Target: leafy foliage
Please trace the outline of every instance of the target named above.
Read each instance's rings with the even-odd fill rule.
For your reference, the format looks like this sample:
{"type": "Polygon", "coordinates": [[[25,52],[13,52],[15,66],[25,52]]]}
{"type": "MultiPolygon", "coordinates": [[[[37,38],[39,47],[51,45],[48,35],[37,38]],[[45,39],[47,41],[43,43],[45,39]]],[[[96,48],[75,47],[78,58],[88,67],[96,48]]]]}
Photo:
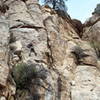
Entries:
{"type": "Polygon", "coordinates": [[[52,8],[56,10],[67,11],[67,8],[65,2],[66,1],[68,0],[63,1],[65,0],[44,0],[45,4],[52,6],[52,8]]]}
{"type": "Polygon", "coordinates": [[[100,14],[100,4],[97,4],[97,6],[94,11],[93,14],[100,14]]]}
{"type": "Polygon", "coordinates": [[[20,63],[16,65],[13,70],[12,75],[13,76],[17,86],[17,88],[21,89],[26,88],[27,88],[28,84],[31,82],[32,78],[36,77],[36,71],[33,65],[29,65],[25,63],[20,63]]]}
{"type": "Polygon", "coordinates": [[[20,63],[14,66],[16,67],[13,68],[12,75],[16,83],[17,88],[20,89],[25,89],[29,88],[29,84],[30,86],[32,82],[32,79],[36,79],[34,80],[39,79],[45,80],[47,78],[48,72],[42,65],[36,64],[28,64],[21,62],[23,63],[20,63]]]}

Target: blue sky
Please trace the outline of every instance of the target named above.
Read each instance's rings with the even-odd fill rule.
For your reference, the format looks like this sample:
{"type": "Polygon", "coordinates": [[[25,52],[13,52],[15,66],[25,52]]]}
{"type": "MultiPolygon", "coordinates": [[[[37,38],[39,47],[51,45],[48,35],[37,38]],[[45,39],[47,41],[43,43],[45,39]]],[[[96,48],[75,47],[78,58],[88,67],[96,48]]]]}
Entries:
{"type": "MultiPolygon", "coordinates": [[[[90,17],[92,13],[96,7],[97,4],[100,3],[100,0],[68,0],[66,3],[66,4],[68,8],[68,12],[67,10],[68,13],[71,17],[72,18],[81,20],[83,22],[90,17]]],[[[39,1],[43,1],[45,0],[41,0],[39,1]]],[[[42,5],[42,2],[41,3],[42,5]]]]}
{"type": "Polygon", "coordinates": [[[91,16],[91,14],[94,10],[94,9],[99,2],[100,4],[100,0],[68,0],[66,3],[68,8],[68,12],[71,17],[74,18],[81,20],[83,22],[91,16]]]}

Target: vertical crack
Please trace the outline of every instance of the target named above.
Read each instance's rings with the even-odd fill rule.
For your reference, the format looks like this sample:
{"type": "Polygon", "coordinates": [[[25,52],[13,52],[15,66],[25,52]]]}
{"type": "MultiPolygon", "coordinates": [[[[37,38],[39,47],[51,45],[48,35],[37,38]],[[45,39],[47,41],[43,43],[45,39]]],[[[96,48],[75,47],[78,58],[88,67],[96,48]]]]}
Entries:
{"type": "Polygon", "coordinates": [[[48,52],[48,59],[51,66],[52,68],[53,66],[54,61],[52,51],[50,43],[50,40],[48,36],[48,31],[47,33],[47,45],[50,51],[50,55],[48,52]]]}
{"type": "Polygon", "coordinates": [[[62,81],[60,75],[57,80],[58,90],[58,95],[57,93],[58,99],[59,100],[61,100],[61,96],[62,86],[62,81]]]}

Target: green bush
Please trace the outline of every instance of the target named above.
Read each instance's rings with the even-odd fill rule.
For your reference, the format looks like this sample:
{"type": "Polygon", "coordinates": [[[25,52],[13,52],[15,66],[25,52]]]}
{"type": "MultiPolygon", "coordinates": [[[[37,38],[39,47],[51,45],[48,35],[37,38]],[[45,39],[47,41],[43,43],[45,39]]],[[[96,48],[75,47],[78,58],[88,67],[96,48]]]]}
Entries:
{"type": "Polygon", "coordinates": [[[36,71],[34,65],[29,65],[25,63],[20,63],[18,64],[14,67],[14,68],[12,72],[12,76],[13,76],[16,83],[17,88],[23,89],[27,88],[27,87],[30,83],[33,77],[34,79],[36,76],[36,71]]]}

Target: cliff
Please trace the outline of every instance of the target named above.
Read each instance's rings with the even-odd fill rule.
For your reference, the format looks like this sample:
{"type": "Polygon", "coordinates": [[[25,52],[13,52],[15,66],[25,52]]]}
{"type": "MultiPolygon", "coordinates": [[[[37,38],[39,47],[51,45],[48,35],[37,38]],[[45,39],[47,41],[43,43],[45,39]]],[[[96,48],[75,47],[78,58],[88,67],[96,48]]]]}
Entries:
{"type": "Polygon", "coordinates": [[[55,11],[47,6],[40,6],[36,0],[5,0],[3,4],[1,2],[0,11],[0,68],[0,100],[100,100],[100,72],[99,49],[99,45],[94,46],[94,42],[90,41],[92,40],[98,42],[95,44],[100,44],[99,38],[100,30],[99,23],[99,19],[92,23],[94,24],[89,24],[90,20],[83,25],[80,21],[76,20],[72,20],[69,16],[63,16],[59,13],[55,11]]]}

